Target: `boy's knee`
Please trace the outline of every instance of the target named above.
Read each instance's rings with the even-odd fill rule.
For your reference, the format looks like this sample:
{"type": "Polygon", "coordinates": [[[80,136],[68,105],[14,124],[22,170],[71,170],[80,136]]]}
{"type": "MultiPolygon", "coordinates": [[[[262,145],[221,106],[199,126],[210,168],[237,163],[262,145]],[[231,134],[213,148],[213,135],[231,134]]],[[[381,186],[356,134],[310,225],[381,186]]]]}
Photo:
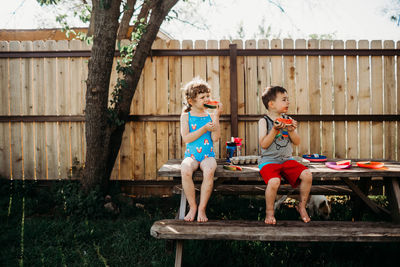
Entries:
{"type": "Polygon", "coordinates": [[[308,170],[304,170],[301,175],[301,177],[300,177],[302,181],[311,182],[312,180],[312,173],[307,169],[308,170]]]}
{"type": "Polygon", "coordinates": [[[279,178],[273,178],[269,180],[268,183],[267,187],[275,190],[276,188],[276,191],[279,187],[280,186],[280,182],[281,182],[279,178]]]}

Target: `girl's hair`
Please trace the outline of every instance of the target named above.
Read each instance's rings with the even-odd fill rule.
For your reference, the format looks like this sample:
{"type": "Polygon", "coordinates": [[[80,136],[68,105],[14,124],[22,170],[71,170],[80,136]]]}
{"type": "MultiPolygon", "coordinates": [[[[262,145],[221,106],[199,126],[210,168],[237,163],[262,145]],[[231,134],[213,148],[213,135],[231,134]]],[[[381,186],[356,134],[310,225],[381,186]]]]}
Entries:
{"type": "Polygon", "coordinates": [[[189,103],[189,99],[193,99],[192,100],[196,98],[198,94],[205,93],[210,93],[211,91],[210,85],[205,81],[199,78],[200,77],[195,77],[192,81],[188,82],[182,90],[184,91],[185,95],[185,100],[184,105],[186,105],[186,110],[185,108],[184,112],[188,112],[191,110],[191,106],[189,103]]]}
{"type": "Polygon", "coordinates": [[[275,101],[278,93],[287,93],[287,91],[285,88],[278,86],[270,86],[272,87],[267,87],[264,91],[262,95],[262,99],[263,103],[267,110],[269,109],[269,107],[268,103],[271,101],[275,101]]]}

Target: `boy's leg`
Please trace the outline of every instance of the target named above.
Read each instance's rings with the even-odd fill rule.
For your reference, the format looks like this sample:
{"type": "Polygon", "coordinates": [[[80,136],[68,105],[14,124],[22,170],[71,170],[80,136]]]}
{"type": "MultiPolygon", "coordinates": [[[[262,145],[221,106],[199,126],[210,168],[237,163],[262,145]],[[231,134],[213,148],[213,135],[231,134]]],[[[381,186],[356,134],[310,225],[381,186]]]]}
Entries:
{"type": "Polygon", "coordinates": [[[215,158],[211,157],[210,158],[206,158],[200,163],[200,167],[203,172],[203,179],[201,187],[200,197],[200,201],[198,209],[198,214],[197,221],[201,222],[205,222],[209,220],[208,219],[206,215],[206,208],[207,204],[212,192],[213,188],[213,181],[214,175],[217,165],[215,158]]]}
{"type": "Polygon", "coordinates": [[[197,206],[195,198],[195,189],[192,177],[194,171],[199,167],[199,163],[195,160],[189,157],[186,157],[182,162],[181,166],[182,186],[188,202],[189,204],[190,209],[186,216],[184,218],[185,221],[193,221],[195,217],[197,210],[197,206]]]}
{"type": "Polygon", "coordinates": [[[308,214],[307,215],[306,207],[312,183],[312,176],[311,172],[307,169],[303,170],[299,177],[300,181],[301,179],[300,186],[300,198],[298,210],[300,214],[302,220],[306,223],[310,221],[310,218],[308,214]]]}
{"type": "Polygon", "coordinates": [[[265,223],[268,224],[276,224],[276,220],[274,216],[274,205],[278,189],[280,185],[280,178],[272,178],[268,180],[268,183],[265,191],[266,207],[266,216],[265,223]]]}

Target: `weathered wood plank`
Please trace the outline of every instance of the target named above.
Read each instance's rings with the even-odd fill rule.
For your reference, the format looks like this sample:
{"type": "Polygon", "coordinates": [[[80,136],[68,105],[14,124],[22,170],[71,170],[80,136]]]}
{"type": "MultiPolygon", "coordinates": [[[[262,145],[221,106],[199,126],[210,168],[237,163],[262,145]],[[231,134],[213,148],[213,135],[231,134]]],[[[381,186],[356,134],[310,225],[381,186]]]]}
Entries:
{"type": "MultiPolygon", "coordinates": [[[[391,162],[389,161],[384,164],[388,168],[387,170],[371,169],[357,167],[353,162],[353,168],[342,170],[336,170],[328,168],[322,163],[313,163],[308,166],[313,175],[313,178],[328,177],[400,177],[400,162],[391,162]]],[[[257,165],[242,165],[242,171],[231,171],[223,169],[223,162],[220,160],[215,173],[215,177],[225,177],[229,178],[236,177],[253,177],[260,178],[259,170],[257,165]]],[[[181,160],[170,160],[158,170],[159,175],[173,177],[180,177],[180,166],[181,160]]],[[[202,177],[202,173],[198,170],[192,175],[195,177],[202,177]]]]}
{"type": "Polygon", "coordinates": [[[188,222],[181,220],[165,219],[167,220],[156,221],[151,228],[150,232],[153,237],[160,239],[175,239],[182,240],[186,239],[203,240],[242,240],[265,241],[284,241],[307,242],[400,242],[400,225],[384,222],[359,222],[337,221],[312,221],[306,224],[300,221],[278,221],[275,226],[267,225],[261,221],[233,221],[223,220],[215,221],[211,220],[206,223],[188,222]]]}

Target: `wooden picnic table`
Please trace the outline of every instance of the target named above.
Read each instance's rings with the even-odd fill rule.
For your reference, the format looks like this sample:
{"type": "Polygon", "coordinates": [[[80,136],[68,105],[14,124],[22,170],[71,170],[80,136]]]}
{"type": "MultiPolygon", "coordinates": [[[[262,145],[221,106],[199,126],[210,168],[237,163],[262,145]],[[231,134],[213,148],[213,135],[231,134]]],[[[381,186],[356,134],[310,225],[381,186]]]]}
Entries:
{"type": "MultiPolygon", "coordinates": [[[[279,221],[276,226],[265,225],[264,223],[247,221],[211,221],[206,223],[188,222],[183,221],[186,210],[186,198],[181,186],[176,186],[175,193],[181,193],[180,207],[177,220],[163,220],[155,222],[151,229],[151,233],[155,238],[173,239],[177,241],[175,266],[180,266],[182,257],[183,245],[183,239],[216,239],[239,240],[290,241],[330,241],[335,242],[339,241],[356,242],[400,242],[400,162],[392,161],[384,161],[386,169],[371,169],[358,167],[355,162],[362,161],[368,161],[368,159],[353,159],[352,168],[337,170],[326,167],[324,162],[311,162],[308,167],[313,176],[313,185],[311,189],[311,194],[351,194],[355,195],[376,214],[382,218],[388,218],[393,222],[330,222],[312,221],[307,224],[297,222],[279,221]],[[368,198],[368,186],[371,181],[377,179],[382,181],[388,198],[389,205],[388,209],[377,204],[368,198]],[[332,180],[341,181],[342,185],[332,184],[332,180]],[[297,232],[302,234],[287,234],[297,232]],[[300,232],[298,227],[303,227],[300,232]]],[[[224,169],[225,160],[217,160],[218,165],[214,177],[214,192],[227,193],[250,194],[255,193],[264,194],[265,185],[260,175],[258,165],[240,165],[243,171],[232,171],[224,169]]],[[[181,159],[172,159],[165,163],[158,171],[159,176],[181,179],[180,165],[181,159]]],[[[203,173],[199,170],[193,174],[195,182],[199,183],[203,173]]],[[[294,191],[287,185],[281,185],[280,192],[294,191]]]]}

